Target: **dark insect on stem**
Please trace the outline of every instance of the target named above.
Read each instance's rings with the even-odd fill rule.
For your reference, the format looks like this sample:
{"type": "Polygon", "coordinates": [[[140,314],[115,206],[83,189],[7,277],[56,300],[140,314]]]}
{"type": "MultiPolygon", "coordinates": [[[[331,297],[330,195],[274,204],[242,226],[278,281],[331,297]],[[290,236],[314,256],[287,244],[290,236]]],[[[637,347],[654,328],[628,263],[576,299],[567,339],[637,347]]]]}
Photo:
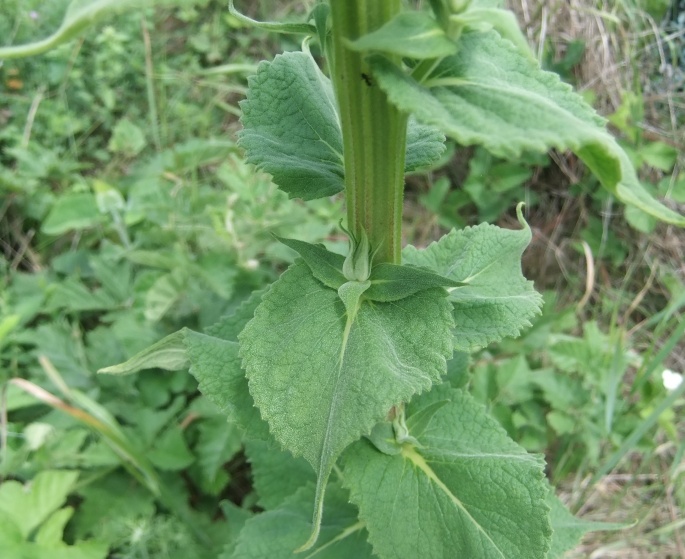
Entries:
{"type": "Polygon", "coordinates": [[[371,87],[373,84],[371,77],[367,74],[365,73],[361,73],[361,78],[363,79],[367,86],[371,87]]]}

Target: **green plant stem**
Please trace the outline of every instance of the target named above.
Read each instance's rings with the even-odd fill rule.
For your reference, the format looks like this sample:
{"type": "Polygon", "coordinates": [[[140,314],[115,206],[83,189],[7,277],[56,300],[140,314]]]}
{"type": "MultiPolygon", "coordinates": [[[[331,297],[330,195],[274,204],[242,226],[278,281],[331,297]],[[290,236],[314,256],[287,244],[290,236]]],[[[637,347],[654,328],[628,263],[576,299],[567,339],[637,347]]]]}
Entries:
{"type": "Polygon", "coordinates": [[[407,117],[390,104],[385,94],[374,81],[364,53],[355,52],[347,48],[347,41],[353,40],[378,28],[398,13],[401,7],[400,0],[334,0],[331,5],[333,26],[333,81],[339,106],[343,137],[348,228],[359,239],[362,229],[366,231],[373,251],[376,251],[375,262],[401,263],[401,235],[407,117]]]}

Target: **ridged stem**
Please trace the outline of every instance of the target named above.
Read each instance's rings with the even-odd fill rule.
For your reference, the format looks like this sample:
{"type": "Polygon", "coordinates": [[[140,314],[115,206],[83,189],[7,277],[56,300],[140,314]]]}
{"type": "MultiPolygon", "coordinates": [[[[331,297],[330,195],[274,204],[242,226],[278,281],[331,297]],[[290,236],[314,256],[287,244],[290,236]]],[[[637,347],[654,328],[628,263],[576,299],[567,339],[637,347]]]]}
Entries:
{"type": "Polygon", "coordinates": [[[376,84],[365,58],[365,54],[351,50],[348,46],[348,42],[377,29],[398,13],[401,7],[401,0],[333,0],[331,5],[333,30],[333,52],[332,77],[339,106],[343,137],[347,214],[349,230],[359,239],[363,228],[368,236],[372,251],[376,251],[374,262],[401,263],[401,235],[407,117],[389,103],[386,95],[376,84]]]}

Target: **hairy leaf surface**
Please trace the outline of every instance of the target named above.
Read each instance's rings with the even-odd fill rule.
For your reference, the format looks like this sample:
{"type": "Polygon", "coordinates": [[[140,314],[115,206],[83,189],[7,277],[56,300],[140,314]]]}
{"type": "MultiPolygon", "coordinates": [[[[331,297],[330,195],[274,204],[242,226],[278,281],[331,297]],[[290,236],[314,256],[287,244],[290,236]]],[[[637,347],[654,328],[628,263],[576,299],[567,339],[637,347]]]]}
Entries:
{"type": "MultiPolygon", "coordinates": [[[[305,263],[298,262],[285,272],[264,297],[252,320],[238,337],[252,395],[277,440],[296,455],[303,455],[317,472],[320,492],[337,458],[344,448],[370,430],[395,405],[430,387],[446,370],[446,358],[451,355],[450,306],[442,289],[427,290],[393,303],[362,302],[350,321],[345,308],[336,291],[325,287],[314,278],[305,263]]],[[[317,494],[317,511],[321,505],[321,494],[317,494]]]]}
{"type": "MultiPolygon", "coordinates": [[[[272,175],[275,183],[290,196],[309,200],[332,195],[344,189],[343,151],[342,135],[336,101],[330,81],[320,70],[311,56],[302,52],[292,52],[276,56],[272,62],[261,62],[255,76],[250,78],[247,98],[241,103],[243,128],[239,143],[246,151],[247,160],[272,175]]],[[[410,120],[408,128],[407,155],[405,169],[410,171],[437,161],[444,150],[444,136],[432,127],[410,120]]]]}
{"type": "Polygon", "coordinates": [[[519,157],[525,150],[546,151],[552,148],[573,150],[598,178],[602,185],[624,202],[635,206],[664,221],[685,226],[685,218],[654,200],[641,185],[629,160],[612,136],[603,128],[603,120],[555,74],[541,70],[536,63],[520,53],[513,45],[493,31],[464,33],[460,40],[458,54],[444,60],[426,82],[419,84],[386,58],[376,54],[370,61],[375,77],[390,99],[401,110],[411,113],[420,121],[437,127],[463,145],[482,145],[496,155],[510,159],[519,157]]]}
{"type": "Polygon", "coordinates": [[[250,438],[264,439],[269,437],[267,425],[261,418],[248,389],[247,380],[238,354],[239,348],[237,341],[238,335],[252,317],[261,300],[263,292],[255,292],[232,313],[207,329],[208,334],[200,334],[187,329],[185,339],[188,357],[191,363],[190,373],[198,380],[200,391],[211,401],[228,414],[230,419],[239,424],[250,438]]]}
{"type": "MultiPolygon", "coordinates": [[[[245,443],[246,453],[251,464],[252,484],[258,496],[257,504],[267,510],[276,508],[287,498],[294,494],[297,490],[306,485],[312,485],[316,480],[310,465],[301,457],[296,458],[288,451],[282,450],[272,441],[252,440],[245,443]]],[[[311,500],[308,509],[308,516],[311,516],[311,500]]]]}
{"type": "Polygon", "coordinates": [[[391,455],[381,453],[365,440],[358,442],[344,454],[344,484],[351,490],[351,501],[360,507],[360,519],[366,523],[373,549],[381,558],[416,557],[431,559],[455,558],[546,559],[551,533],[546,502],[547,490],[543,458],[528,453],[511,440],[495,420],[488,416],[484,408],[462,391],[440,390],[440,399],[449,394],[450,402],[436,402],[431,393],[411,407],[409,417],[426,409],[417,438],[421,446],[404,445],[401,454],[391,455]]]}
{"type": "Polygon", "coordinates": [[[454,337],[455,349],[468,352],[508,336],[517,336],[523,328],[529,326],[531,318],[539,312],[542,301],[541,296],[534,290],[532,282],[526,280],[521,271],[521,256],[531,239],[531,230],[519,215],[524,228],[520,230],[509,230],[486,224],[452,231],[422,251],[408,245],[403,252],[403,259],[407,263],[426,267],[441,275],[462,283],[457,287],[449,289],[455,322],[454,337]]]}

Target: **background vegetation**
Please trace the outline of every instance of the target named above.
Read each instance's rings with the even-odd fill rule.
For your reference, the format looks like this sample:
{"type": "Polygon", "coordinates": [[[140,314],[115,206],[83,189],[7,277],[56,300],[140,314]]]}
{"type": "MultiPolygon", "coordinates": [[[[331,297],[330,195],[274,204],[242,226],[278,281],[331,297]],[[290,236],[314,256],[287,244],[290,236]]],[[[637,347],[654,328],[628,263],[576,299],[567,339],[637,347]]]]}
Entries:
{"type": "MultiPolygon", "coordinates": [[[[240,100],[257,61],[300,45],[244,26],[229,14],[222,0],[189,0],[113,17],[42,56],[0,62],[0,541],[26,541],[27,557],[179,558],[229,555],[232,538],[242,522],[268,498],[268,490],[255,485],[249,461],[264,449],[240,447],[240,437],[202,396],[187,373],[147,373],[130,377],[96,376],[95,370],[124,360],[180,326],[205,327],[238,305],[247,294],[275,279],[294,257],[270,233],[334,246],[345,241],[334,226],[343,214],[337,198],[305,204],[289,199],[243,161],[235,145],[240,100]],[[19,533],[3,532],[3,517],[20,527],[19,533]],[[21,484],[31,482],[33,499],[24,498],[21,484]]],[[[573,157],[560,152],[503,162],[481,149],[451,150],[437,168],[411,176],[407,187],[405,235],[416,245],[427,244],[447,229],[487,221],[516,228],[513,205],[524,199],[535,238],[524,259],[525,273],[545,295],[545,312],[522,338],[498,344],[475,356],[469,381],[473,392],[521,445],[547,456],[549,474],[572,509],[587,518],[633,524],[624,531],[590,536],[572,557],[685,557],[685,425],[682,420],[685,360],[685,233],[616,203],[573,157]]],[[[608,120],[640,171],[644,185],[681,213],[685,207],[685,2],[663,0],[511,0],[541,63],[582,91],[608,120]]],[[[0,0],[0,36],[4,44],[21,44],[47,35],[59,26],[67,1],[0,0]]],[[[246,8],[255,18],[296,19],[308,10],[305,2],[267,0],[246,8]]]]}

